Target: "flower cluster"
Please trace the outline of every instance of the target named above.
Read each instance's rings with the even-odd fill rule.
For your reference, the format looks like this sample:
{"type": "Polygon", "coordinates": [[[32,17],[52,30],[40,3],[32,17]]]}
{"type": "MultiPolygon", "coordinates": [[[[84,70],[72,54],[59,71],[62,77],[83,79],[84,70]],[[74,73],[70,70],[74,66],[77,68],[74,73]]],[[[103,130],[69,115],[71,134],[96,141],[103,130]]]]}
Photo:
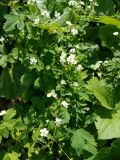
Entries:
{"type": "Polygon", "coordinates": [[[63,79],[59,82],[63,85],[66,85],[66,81],[63,79]]]}
{"type": "Polygon", "coordinates": [[[47,137],[47,136],[49,132],[47,129],[48,128],[44,128],[40,130],[40,133],[41,137],[47,137]]]}
{"type": "Polygon", "coordinates": [[[61,18],[60,15],[61,17],[60,12],[55,11],[55,18],[60,19],[61,18]]]}
{"type": "Polygon", "coordinates": [[[68,2],[69,6],[77,6],[78,3],[74,0],[71,0],[68,2]]]}
{"type": "Polygon", "coordinates": [[[6,110],[2,110],[0,113],[0,116],[4,116],[2,115],[6,114],[6,110]]]}
{"type": "Polygon", "coordinates": [[[61,103],[64,108],[68,108],[69,105],[65,100],[61,102],[61,103]]]}
{"type": "Polygon", "coordinates": [[[41,13],[41,15],[45,17],[49,17],[50,15],[49,11],[47,10],[42,10],[41,13]]]}
{"type": "Polygon", "coordinates": [[[114,32],[113,35],[116,36],[120,33],[118,32],[114,32]]]}
{"type": "Polygon", "coordinates": [[[56,126],[60,126],[62,122],[62,119],[60,118],[56,118],[55,121],[56,126]]]}
{"type": "Polygon", "coordinates": [[[68,55],[64,52],[62,52],[60,56],[60,61],[61,63],[65,63],[66,61],[66,55],[68,55]]]}
{"type": "Polygon", "coordinates": [[[67,59],[68,64],[77,64],[77,60],[76,59],[75,54],[70,54],[67,59]]]}
{"type": "Polygon", "coordinates": [[[71,31],[72,35],[74,35],[74,36],[78,34],[78,30],[74,28],[72,28],[71,31]]]}
{"type": "Polygon", "coordinates": [[[35,65],[36,65],[37,61],[38,60],[34,57],[31,57],[30,60],[30,64],[35,65]]]}
{"type": "Polygon", "coordinates": [[[56,98],[57,97],[57,93],[56,95],[54,88],[53,90],[50,91],[52,92],[47,93],[47,97],[52,97],[56,98]]]}

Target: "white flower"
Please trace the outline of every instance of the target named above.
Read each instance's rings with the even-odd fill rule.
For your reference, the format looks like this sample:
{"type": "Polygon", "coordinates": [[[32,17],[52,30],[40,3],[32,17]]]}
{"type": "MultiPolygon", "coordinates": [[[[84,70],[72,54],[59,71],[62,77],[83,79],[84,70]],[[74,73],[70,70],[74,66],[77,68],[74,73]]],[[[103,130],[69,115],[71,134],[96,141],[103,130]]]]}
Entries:
{"type": "Polygon", "coordinates": [[[4,116],[2,115],[6,114],[6,110],[2,110],[0,113],[0,116],[4,116]]]}
{"type": "Polygon", "coordinates": [[[79,84],[76,82],[75,83],[74,81],[73,86],[78,87],[79,84]]]}
{"type": "Polygon", "coordinates": [[[78,2],[81,4],[79,5],[84,5],[86,4],[82,1],[78,2]]]}
{"type": "Polygon", "coordinates": [[[60,61],[61,63],[65,63],[66,59],[66,53],[64,52],[62,52],[60,57],[60,61]]]}
{"type": "Polygon", "coordinates": [[[56,126],[59,126],[61,124],[62,120],[61,118],[56,118],[55,121],[56,126]]]}
{"type": "Polygon", "coordinates": [[[42,10],[41,13],[42,16],[49,17],[50,15],[49,11],[45,10],[42,10]]]}
{"type": "Polygon", "coordinates": [[[68,2],[69,6],[76,6],[77,4],[77,2],[73,0],[71,0],[68,2]]]}
{"type": "Polygon", "coordinates": [[[73,24],[69,21],[66,21],[66,24],[70,26],[73,24]]]}
{"type": "Polygon", "coordinates": [[[31,57],[30,60],[30,64],[35,65],[37,63],[37,59],[35,57],[31,57]]]}
{"type": "Polygon", "coordinates": [[[40,20],[38,16],[36,19],[35,17],[34,24],[38,24],[40,20]]]}
{"type": "Polygon", "coordinates": [[[3,36],[0,38],[0,42],[3,43],[5,39],[3,36]]]}
{"type": "Polygon", "coordinates": [[[55,12],[55,18],[60,19],[60,13],[56,11],[55,12]]]}
{"type": "Polygon", "coordinates": [[[68,108],[69,104],[65,101],[62,101],[61,103],[63,107],[68,108]]]}
{"type": "Polygon", "coordinates": [[[46,120],[46,123],[49,123],[49,120],[46,120]]]}
{"type": "Polygon", "coordinates": [[[66,81],[62,79],[60,82],[63,86],[64,85],[66,84],[66,81]]]}
{"type": "Polygon", "coordinates": [[[40,133],[41,137],[47,137],[47,136],[49,132],[46,128],[44,128],[40,130],[40,133]]]}
{"type": "Polygon", "coordinates": [[[102,62],[103,61],[98,61],[95,65],[91,65],[91,69],[92,68],[95,70],[97,70],[100,66],[102,62]]]}
{"type": "Polygon", "coordinates": [[[88,0],[91,2],[93,2],[93,0],[88,0]]]}
{"type": "Polygon", "coordinates": [[[78,64],[77,68],[75,68],[79,71],[81,71],[83,68],[81,64],[78,64]]]}
{"type": "Polygon", "coordinates": [[[113,35],[117,36],[119,33],[120,32],[114,32],[113,35]]]}
{"type": "Polygon", "coordinates": [[[71,32],[73,35],[77,35],[78,34],[78,30],[74,28],[72,30],[71,28],[71,32]]]}
{"type": "Polygon", "coordinates": [[[89,111],[91,109],[87,107],[83,109],[85,110],[83,111],[89,111]]]}
{"type": "Polygon", "coordinates": [[[75,53],[75,48],[72,48],[72,50],[71,48],[69,52],[71,53],[75,53]]]}
{"type": "Polygon", "coordinates": [[[32,4],[34,4],[36,0],[28,0],[27,3],[28,4],[34,5],[32,4]]]}
{"type": "Polygon", "coordinates": [[[75,58],[75,55],[74,54],[70,54],[70,55],[67,59],[68,64],[77,64],[77,62],[75,58]]]}
{"type": "Polygon", "coordinates": [[[57,93],[56,95],[54,88],[52,91],[47,94],[47,97],[52,97],[56,98],[57,97],[57,93]]]}

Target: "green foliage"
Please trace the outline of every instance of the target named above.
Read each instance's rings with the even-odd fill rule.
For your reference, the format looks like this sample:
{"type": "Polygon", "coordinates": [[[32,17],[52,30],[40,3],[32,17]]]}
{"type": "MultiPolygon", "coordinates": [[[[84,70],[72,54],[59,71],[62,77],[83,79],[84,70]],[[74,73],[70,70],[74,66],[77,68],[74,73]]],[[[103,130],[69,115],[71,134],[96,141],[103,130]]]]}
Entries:
{"type": "Polygon", "coordinates": [[[92,91],[95,96],[100,102],[102,106],[108,109],[113,109],[114,107],[114,96],[113,98],[114,94],[113,89],[105,83],[106,82],[102,80],[100,81],[99,82],[97,78],[95,78],[91,79],[88,83],[87,88],[92,91]]]}
{"type": "Polygon", "coordinates": [[[85,0],[81,1],[77,0],[73,1],[69,0],[27,0],[19,1],[17,0],[6,3],[0,2],[0,93],[0,160],[22,160],[26,159],[31,160],[57,160],[55,159],[64,160],[119,160],[120,154],[120,96],[119,92],[120,88],[120,57],[119,53],[120,45],[120,35],[119,31],[120,27],[119,8],[118,9],[119,2],[111,0],[85,0]]]}
{"type": "Polygon", "coordinates": [[[110,119],[104,119],[98,118],[96,123],[95,123],[96,125],[97,130],[98,128],[98,138],[101,139],[106,139],[119,138],[120,136],[120,128],[119,130],[120,119],[119,114],[117,118],[117,116],[110,119]]]}
{"type": "Polygon", "coordinates": [[[93,154],[95,154],[97,152],[96,147],[96,143],[94,137],[88,132],[83,129],[80,129],[76,130],[73,134],[73,135],[71,139],[71,144],[74,149],[75,149],[77,154],[80,155],[83,151],[84,150],[85,150],[93,154]]]}

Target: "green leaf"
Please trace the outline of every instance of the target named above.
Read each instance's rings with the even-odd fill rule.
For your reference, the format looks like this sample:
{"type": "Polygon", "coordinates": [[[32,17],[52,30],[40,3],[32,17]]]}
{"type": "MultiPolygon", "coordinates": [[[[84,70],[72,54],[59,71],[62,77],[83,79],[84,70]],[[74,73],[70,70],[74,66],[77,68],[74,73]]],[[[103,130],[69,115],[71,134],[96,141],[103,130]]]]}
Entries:
{"type": "Polygon", "coordinates": [[[98,5],[98,6],[95,7],[95,11],[97,15],[104,15],[102,14],[107,15],[113,15],[115,11],[115,9],[114,4],[112,0],[99,0],[97,1],[98,5]]]}
{"type": "Polygon", "coordinates": [[[62,124],[69,123],[70,117],[70,116],[67,110],[63,108],[62,110],[61,108],[59,115],[62,120],[62,124]]]}
{"type": "Polygon", "coordinates": [[[0,55],[0,67],[1,65],[4,69],[7,65],[7,55],[0,55]]]}
{"type": "Polygon", "coordinates": [[[112,88],[108,86],[105,82],[106,81],[101,80],[100,82],[97,78],[92,78],[88,83],[87,88],[93,92],[94,96],[98,99],[102,106],[108,109],[113,109],[114,107],[114,101],[113,92],[112,88]]]}
{"type": "Polygon", "coordinates": [[[112,147],[107,147],[102,149],[96,154],[95,158],[92,159],[95,160],[119,160],[120,154],[120,139],[118,139],[114,141],[113,142],[111,146],[112,147]]]}
{"type": "Polygon", "coordinates": [[[119,32],[119,29],[115,27],[117,26],[110,25],[106,25],[101,27],[100,27],[98,35],[102,41],[105,47],[106,46],[108,48],[112,49],[114,47],[118,46],[119,44],[120,39],[119,36],[116,36],[116,37],[112,34],[115,32],[119,32]]]}
{"type": "Polygon", "coordinates": [[[78,156],[82,153],[83,150],[85,150],[93,154],[95,154],[97,152],[95,140],[94,138],[90,133],[83,129],[80,129],[76,130],[73,134],[73,135],[71,139],[71,146],[75,149],[78,156]]]}
{"type": "Polygon", "coordinates": [[[119,30],[120,28],[120,21],[114,18],[107,16],[100,16],[97,22],[103,23],[109,25],[113,25],[117,27],[119,30]]]}
{"type": "Polygon", "coordinates": [[[12,52],[8,54],[8,62],[13,63],[15,63],[18,59],[18,48],[13,48],[12,52]]]}
{"type": "Polygon", "coordinates": [[[10,75],[10,73],[9,73],[7,68],[5,68],[5,70],[4,68],[0,77],[0,97],[4,97],[8,99],[13,98],[17,95],[17,89],[16,91],[17,87],[10,75]]]}
{"type": "Polygon", "coordinates": [[[4,160],[19,160],[19,158],[21,154],[14,151],[10,152],[12,153],[6,153],[3,159],[4,160]]]}
{"type": "Polygon", "coordinates": [[[110,156],[113,157],[113,160],[119,160],[120,154],[120,139],[117,139],[112,143],[110,156]]]}
{"type": "Polygon", "coordinates": [[[7,20],[5,24],[4,23],[4,27],[3,27],[6,32],[10,32],[16,29],[16,28],[20,30],[23,30],[24,28],[24,18],[23,14],[19,14],[16,12],[14,12],[8,15],[5,15],[5,19],[7,20]]]}
{"type": "Polygon", "coordinates": [[[34,96],[33,98],[32,96],[31,102],[32,100],[32,105],[36,108],[42,113],[44,111],[45,107],[45,101],[44,97],[42,97],[34,96]]]}
{"type": "Polygon", "coordinates": [[[4,121],[8,121],[8,122],[16,115],[16,111],[14,109],[11,109],[7,110],[7,112],[4,117],[4,121]]]}
{"type": "Polygon", "coordinates": [[[98,154],[97,154],[93,160],[113,160],[111,156],[110,155],[110,148],[104,148],[100,150],[98,154]]]}
{"type": "Polygon", "coordinates": [[[5,128],[1,130],[2,135],[4,138],[8,138],[9,136],[9,132],[7,128],[5,128]]]}
{"type": "Polygon", "coordinates": [[[37,6],[39,9],[40,10],[44,9],[44,4],[48,1],[46,0],[42,0],[38,1],[38,0],[36,2],[37,6]]]}
{"type": "Polygon", "coordinates": [[[99,117],[97,119],[95,123],[96,127],[98,131],[98,139],[107,139],[120,138],[120,118],[118,113],[118,117],[116,116],[110,119],[103,119],[99,117]]]}
{"type": "Polygon", "coordinates": [[[22,86],[29,86],[33,83],[34,79],[34,73],[33,73],[29,72],[31,73],[26,73],[22,75],[20,81],[22,86]]]}
{"type": "Polygon", "coordinates": [[[0,44],[0,53],[3,53],[4,51],[4,44],[0,44]]]}

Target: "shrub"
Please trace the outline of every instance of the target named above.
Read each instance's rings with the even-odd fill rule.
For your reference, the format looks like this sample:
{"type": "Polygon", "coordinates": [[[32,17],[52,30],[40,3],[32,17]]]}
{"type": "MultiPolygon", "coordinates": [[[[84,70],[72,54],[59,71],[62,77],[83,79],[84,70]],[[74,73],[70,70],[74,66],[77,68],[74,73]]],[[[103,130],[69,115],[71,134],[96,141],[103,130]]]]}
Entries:
{"type": "Polygon", "coordinates": [[[119,2],[110,0],[91,0],[87,1],[61,0],[27,0],[20,1],[16,0],[14,1],[9,1],[8,4],[1,2],[0,36],[0,69],[1,73],[0,78],[0,111],[0,159],[7,160],[16,160],[23,159],[44,160],[48,159],[53,160],[60,160],[64,159],[73,160],[116,160],[120,158],[120,98],[119,92],[120,86],[120,73],[119,36],[120,32],[119,9],[118,11],[119,2]]]}

